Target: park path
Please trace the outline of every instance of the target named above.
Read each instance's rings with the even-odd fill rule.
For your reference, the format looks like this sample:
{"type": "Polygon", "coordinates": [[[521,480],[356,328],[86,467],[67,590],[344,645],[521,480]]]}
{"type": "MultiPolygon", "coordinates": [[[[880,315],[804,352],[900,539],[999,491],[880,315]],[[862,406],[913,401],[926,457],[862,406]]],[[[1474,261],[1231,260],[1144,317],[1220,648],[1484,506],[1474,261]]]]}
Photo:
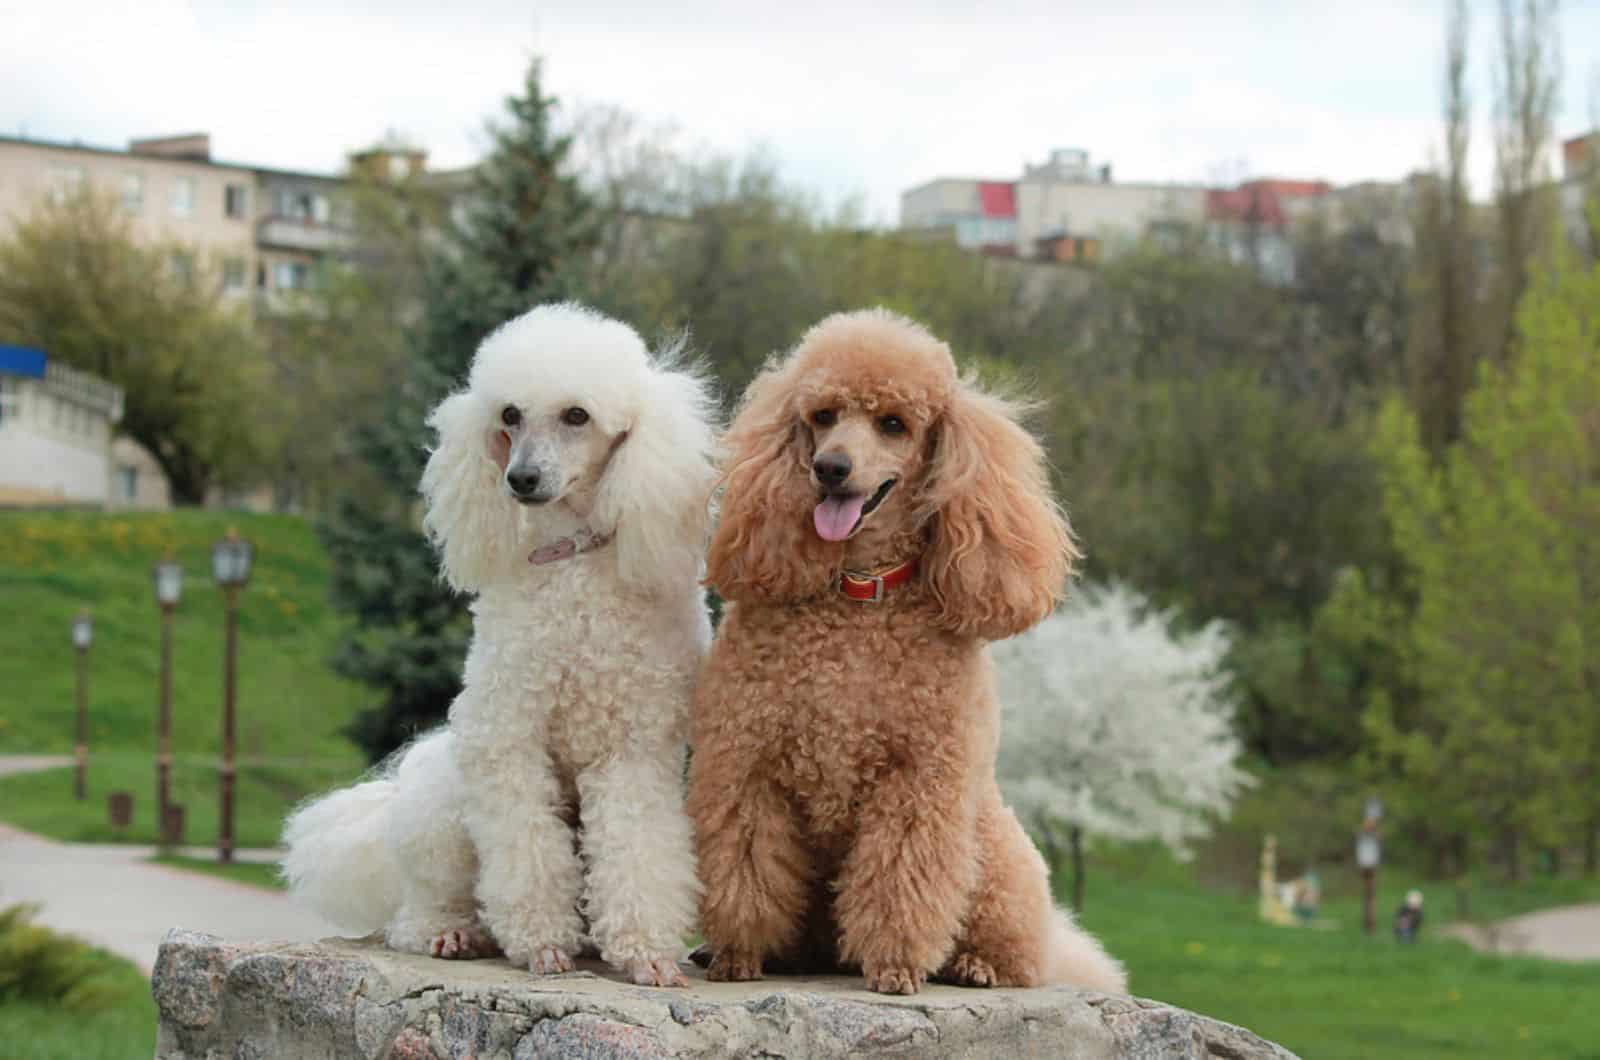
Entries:
{"type": "Polygon", "coordinates": [[[50,769],[67,767],[74,764],[74,757],[66,755],[29,755],[8,754],[0,756],[0,777],[17,774],[42,771],[50,769]]]}
{"type": "MultiPolygon", "coordinates": [[[[337,930],[292,902],[284,894],[216,877],[148,863],[150,847],[60,843],[0,823],[0,908],[18,902],[40,903],[39,921],[47,926],[84,939],[133,961],[147,974],[152,971],[160,941],[170,928],[182,927],[238,939],[311,940],[337,934],[337,930]]],[[[272,858],[272,851],[252,853],[252,860],[272,858]]]]}
{"type": "Polygon", "coordinates": [[[1535,956],[1568,961],[1600,961],[1600,904],[1584,904],[1554,908],[1507,919],[1488,925],[1455,924],[1446,929],[1448,933],[1484,951],[1503,954],[1535,956]]]}

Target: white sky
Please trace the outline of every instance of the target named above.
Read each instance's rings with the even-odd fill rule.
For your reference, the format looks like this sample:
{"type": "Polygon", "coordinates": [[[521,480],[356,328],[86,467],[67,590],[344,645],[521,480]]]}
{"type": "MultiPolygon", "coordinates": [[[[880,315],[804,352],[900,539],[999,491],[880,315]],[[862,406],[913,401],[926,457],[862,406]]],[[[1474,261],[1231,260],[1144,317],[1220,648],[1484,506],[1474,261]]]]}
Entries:
{"type": "MultiPolygon", "coordinates": [[[[651,122],[672,122],[690,144],[737,155],[762,145],[775,155],[787,180],[832,200],[858,195],[872,219],[893,223],[900,190],[940,175],[1010,178],[1057,146],[1084,147],[1120,180],[1232,181],[1252,175],[1355,181],[1396,178],[1426,162],[1437,141],[1444,2],[1399,0],[1110,0],[967,4],[812,0],[806,3],[580,0],[349,3],[106,3],[0,0],[0,134],[119,147],[135,136],[209,130],[216,158],[280,167],[336,172],[346,151],[370,144],[391,126],[428,148],[435,166],[466,165],[482,150],[482,124],[518,86],[530,56],[546,57],[546,87],[568,103],[613,102],[651,122]]],[[[1564,93],[1557,132],[1565,138],[1599,123],[1600,1],[1569,0],[1563,13],[1564,93]]],[[[1473,66],[1479,128],[1473,158],[1479,192],[1488,189],[1490,73],[1495,31],[1494,8],[1478,0],[1473,25],[1473,66]]]]}

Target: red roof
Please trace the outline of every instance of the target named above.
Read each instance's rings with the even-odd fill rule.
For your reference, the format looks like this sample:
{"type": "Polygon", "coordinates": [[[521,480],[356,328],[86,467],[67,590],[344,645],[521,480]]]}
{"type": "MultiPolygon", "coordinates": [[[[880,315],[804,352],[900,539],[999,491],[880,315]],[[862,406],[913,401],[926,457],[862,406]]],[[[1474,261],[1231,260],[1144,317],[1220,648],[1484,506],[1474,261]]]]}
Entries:
{"type": "Polygon", "coordinates": [[[1016,218],[1015,185],[1008,182],[979,182],[978,189],[982,214],[986,217],[999,218],[1016,218]]]}
{"type": "Polygon", "coordinates": [[[1287,199],[1321,196],[1331,189],[1327,183],[1319,181],[1296,181],[1263,179],[1245,183],[1234,189],[1216,189],[1207,191],[1206,210],[1208,219],[1215,220],[1248,222],[1280,227],[1287,225],[1288,217],[1284,204],[1287,199]]]}

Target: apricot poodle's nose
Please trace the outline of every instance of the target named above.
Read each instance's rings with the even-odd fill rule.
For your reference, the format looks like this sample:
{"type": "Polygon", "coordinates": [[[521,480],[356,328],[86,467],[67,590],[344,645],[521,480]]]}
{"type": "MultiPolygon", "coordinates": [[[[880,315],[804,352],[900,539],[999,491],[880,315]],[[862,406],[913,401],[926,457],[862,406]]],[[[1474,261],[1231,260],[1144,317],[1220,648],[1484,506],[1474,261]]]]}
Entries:
{"type": "Polygon", "coordinates": [[[510,470],[506,475],[506,481],[513,493],[520,497],[529,497],[537,491],[540,481],[540,472],[538,468],[510,470]]]}
{"type": "Polygon", "coordinates": [[[838,450],[819,454],[814,460],[813,471],[822,486],[831,488],[841,486],[849,477],[852,470],[852,461],[847,453],[838,450]]]}

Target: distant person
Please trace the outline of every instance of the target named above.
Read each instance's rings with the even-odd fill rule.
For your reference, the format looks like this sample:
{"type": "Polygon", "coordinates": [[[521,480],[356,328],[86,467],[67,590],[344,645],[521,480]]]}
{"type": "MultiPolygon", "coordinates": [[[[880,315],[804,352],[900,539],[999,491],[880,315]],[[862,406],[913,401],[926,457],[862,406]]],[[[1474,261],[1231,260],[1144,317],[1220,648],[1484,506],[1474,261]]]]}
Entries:
{"type": "Polygon", "coordinates": [[[1423,923],[1423,894],[1418,890],[1414,889],[1408,892],[1403,903],[1396,912],[1394,919],[1394,932],[1396,940],[1403,943],[1414,943],[1423,923]]]}
{"type": "Polygon", "coordinates": [[[1320,881],[1315,871],[1309,871],[1294,883],[1292,910],[1302,924],[1310,924],[1316,918],[1320,905],[1320,881]]]}

